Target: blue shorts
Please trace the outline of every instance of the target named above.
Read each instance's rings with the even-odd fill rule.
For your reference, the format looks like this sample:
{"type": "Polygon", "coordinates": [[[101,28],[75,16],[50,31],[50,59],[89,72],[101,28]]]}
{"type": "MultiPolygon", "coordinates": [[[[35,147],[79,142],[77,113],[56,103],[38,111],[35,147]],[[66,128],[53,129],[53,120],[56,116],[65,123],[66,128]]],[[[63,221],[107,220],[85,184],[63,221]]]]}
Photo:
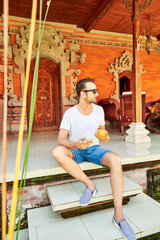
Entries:
{"type": "Polygon", "coordinates": [[[102,163],[101,163],[105,154],[109,152],[111,152],[112,151],[104,148],[103,148],[99,145],[93,145],[95,146],[88,147],[85,149],[69,149],[72,151],[73,155],[73,159],[78,163],[82,163],[84,161],[88,161],[98,165],[101,165],[102,167],[102,163]]]}

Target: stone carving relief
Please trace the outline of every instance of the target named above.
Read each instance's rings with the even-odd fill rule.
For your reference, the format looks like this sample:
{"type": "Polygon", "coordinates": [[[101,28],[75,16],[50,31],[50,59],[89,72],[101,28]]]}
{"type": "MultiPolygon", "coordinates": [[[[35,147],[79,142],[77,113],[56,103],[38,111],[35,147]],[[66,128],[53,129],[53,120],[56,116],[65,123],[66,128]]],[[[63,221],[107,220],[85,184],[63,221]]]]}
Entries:
{"type": "MultiPolygon", "coordinates": [[[[8,34],[8,48],[7,57],[11,59],[12,57],[11,41],[11,38],[8,34]]],[[[3,32],[1,30],[0,33],[0,46],[3,46],[4,44],[3,36],[3,32]]],[[[4,52],[2,51],[4,51],[3,47],[2,50],[0,47],[0,51],[4,52]]]]}
{"type": "Polygon", "coordinates": [[[0,30],[0,45],[3,45],[3,34],[0,30]]]}
{"type": "MultiPolygon", "coordinates": [[[[8,90],[7,94],[10,100],[10,97],[14,94],[14,90],[13,75],[13,66],[8,66],[7,82],[7,90],[8,90]]],[[[2,65],[0,65],[0,72],[4,72],[4,66],[2,65]]]]}
{"type": "MultiPolygon", "coordinates": [[[[7,67],[8,71],[7,76],[7,91],[8,89],[7,95],[10,97],[14,92],[13,74],[13,66],[9,65],[7,67]]],[[[11,39],[9,35],[8,38],[8,49],[7,56],[10,61],[12,58],[11,43],[11,39]]],[[[0,30],[0,46],[3,46],[4,45],[3,38],[3,34],[0,30]]],[[[4,72],[4,65],[0,65],[0,72],[4,72]]],[[[0,51],[4,52],[4,51],[3,47],[2,50],[0,47],[0,51]]]]}
{"type": "Polygon", "coordinates": [[[23,100],[21,97],[19,100],[15,94],[11,94],[13,95],[10,95],[10,97],[8,101],[8,106],[22,106],[23,102],[23,100]]]}
{"type": "MultiPolygon", "coordinates": [[[[132,68],[133,60],[132,54],[128,51],[126,51],[122,53],[122,54],[119,58],[115,59],[115,62],[110,64],[108,71],[113,74],[114,78],[113,77],[113,81],[115,81],[115,89],[114,94],[110,97],[116,98],[114,99],[119,99],[119,74],[125,71],[127,71],[132,72],[132,68]]],[[[143,66],[141,63],[141,74],[144,74],[145,72],[143,68],[143,66]]]]}
{"type": "MultiPolygon", "coordinates": [[[[78,63],[85,63],[86,53],[79,53],[80,49],[80,46],[75,39],[69,39],[69,45],[68,47],[66,41],[61,33],[56,31],[53,27],[45,26],[41,42],[40,49],[40,56],[49,58],[55,62],[60,64],[61,75],[61,79],[62,99],[63,105],[72,105],[76,103],[75,84],[77,80],[77,76],[80,75],[81,71],[78,67],[78,63]],[[65,78],[67,76],[71,77],[71,94],[69,98],[66,97],[65,78]],[[71,65],[74,62],[76,67],[75,66],[72,70],[71,65]]],[[[19,45],[13,45],[14,60],[17,66],[14,70],[14,73],[21,74],[21,78],[22,96],[23,96],[24,83],[25,79],[25,61],[27,58],[29,40],[30,26],[31,25],[27,25],[20,28],[19,34],[16,35],[16,43],[19,45]]],[[[36,58],[38,48],[39,38],[39,27],[37,24],[35,27],[33,47],[32,58],[36,58]]]]}
{"type": "MultiPolygon", "coordinates": [[[[8,93],[7,91],[8,99],[8,106],[22,106],[22,98],[18,99],[16,95],[14,94],[14,90],[13,75],[13,66],[8,66],[8,71],[9,69],[7,76],[7,87],[8,93]]],[[[2,65],[0,65],[0,72],[4,72],[4,66],[2,65]]]]}
{"type": "Polygon", "coordinates": [[[14,93],[14,89],[13,76],[13,66],[8,66],[9,71],[8,74],[8,82],[7,86],[8,90],[8,96],[10,96],[14,93]]]}

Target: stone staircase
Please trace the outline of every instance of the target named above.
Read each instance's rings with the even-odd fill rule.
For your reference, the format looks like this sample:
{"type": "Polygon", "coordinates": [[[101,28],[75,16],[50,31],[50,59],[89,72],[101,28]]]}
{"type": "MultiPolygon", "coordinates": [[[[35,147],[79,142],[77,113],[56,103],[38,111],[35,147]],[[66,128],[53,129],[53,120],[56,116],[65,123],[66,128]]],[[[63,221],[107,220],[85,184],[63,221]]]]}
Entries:
{"type": "MultiPolygon", "coordinates": [[[[51,205],[49,206],[33,209],[27,211],[28,221],[29,240],[70,240],[74,239],[79,240],[103,240],[124,239],[122,236],[120,231],[116,228],[112,222],[113,213],[114,211],[113,207],[105,209],[99,209],[99,211],[95,211],[95,206],[101,206],[109,202],[109,206],[113,202],[113,198],[110,185],[110,181],[108,177],[101,178],[98,178],[93,180],[98,189],[97,194],[92,199],[89,205],[85,208],[79,205],[79,199],[85,188],[83,184],[79,182],[75,182],[57,185],[48,187],[47,190],[51,205]],[[71,217],[73,212],[77,210],[78,208],[78,216],[71,217]],[[63,218],[61,213],[69,213],[66,219],[63,218]],[[89,208],[91,212],[86,214],[85,209],[89,208]]],[[[156,233],[160,231],[160,204],[155,201],[142,192],[142,188],[138,185],[127,178],[124,177],[124,190],[123,197],[127,200],[123,206],[124,215],[135,232],[137,239],[149,235],[156,233]]]]}
{"type": "MultiPolygon", "coordinates": [[[[85,185],[80,182],[75,182],[73,183],[69,183],[61,185],[53,186],[48,187],[47,189],[49,200],[50,200],[53,211],[62,212],[60,211],[68,210],[76,208],[81,208],[79,204],[79,200],[85,189],[85,185]]],[[[100,178],[92,180],[98,189],[98,191],[95,196],[93,196],[88,206],[95,204],[93,203],[98,204],[102,203],[111,202],[113,201],[113,198],[110,183],[110,178],[108,177],[102,177],[104,178],[100,178]]],[[[129,198],[138,194],[142,192],[142,188],[141,187],[130,180],[124,177],[124,181],[123,179],[124,184],[123,197],[127,197],[129,198]]]]}

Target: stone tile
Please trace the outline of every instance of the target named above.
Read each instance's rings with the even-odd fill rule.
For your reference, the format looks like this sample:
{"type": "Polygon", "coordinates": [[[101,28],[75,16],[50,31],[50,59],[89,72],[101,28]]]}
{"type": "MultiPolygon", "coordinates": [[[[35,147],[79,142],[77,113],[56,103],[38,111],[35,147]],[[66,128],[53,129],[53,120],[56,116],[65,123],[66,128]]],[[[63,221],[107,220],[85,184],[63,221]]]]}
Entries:
{"type": "Polygon", "coordinates": [[[132,201],[130,204],[123,206],[123,210],[126,217],[135,225],[136,225],[140,232],[148,231],[150,229],[155,229],[159,228],[159,232],[160,230],[160,208],[150,200],[143,194],[141,200],[137,201],[132,201]]]}
{"type": "Polygon", "coordinates": [[[140,189],[142,192],[142,187],[137,184],[129,179],[130,178],[123,177],[123,187],[124,191],[131,191],[136,189],[140,189]]]}
{"type": "MultiPolygon", "coordinates": [[[[142,193],[137,195],[137,196],[130,198],[130,200],[129,204],[134,204],[138,202],[146,201],[147,199],[146,197],[148,196],[145,194],[143,194],[143,191],[142,193]]],[[[148,200],[149,200],[150,199],[148,199],[148,200]]]]}
{"type": "MultiPolygon", "coordinates": [[[[84,215],[80,217],[88,230],[93,240],[102,240],[107,239],[111,240],[116,239],[123,239],[122,235],[118,228],[112,223],[112,219],[114,212],[114,210],[112,209],[106,209],[108,210],[104,210],[88,214],[84,215]]],[[[129,221],[130,226],[131,226],[135,233],[138,233],[138,229],[129,221]]]]}
{"type": "Polygon", "coordinates": [[[47,224],[48,223],[53,222],[53,223],[62,219],[61,215],[55,212],[54,213],[51,206],[44,206],[46,207],[37,208],[28,210],[27,212],[28,222],[28,226],[29,228],[38,226],[39,225],[47,224]]]}
{"type": "Polygon", "coordinates": [[[72,184],[68,183],[69,184],[64,184],[55,186],[47,187],[47,190],[49,198],[51,202],[54,206],[59,205],[66,203],[70,203],[72,202],[79,201],[79,196],[73,187],[72,184]]]}
{"type": "Polygon", "coordinates": [[[29,230],[29,240],[38,240],[37,229],[37,227],[30,227],[29,230]]]}
{"type": "MultiPolygon", "coordinates": [[[[112,193],[110,185],[107,181],[107,178],[101,178],[97,179],[93,179],[94,184],[95,184],[98,189],[98,191],[94,197],[92,198],[97,197],[107,195],[112,193]]],[[[76,182],[72,183],[72,185],[78,194],[80,198],[81,194],[82,195],[85,190],[86,186],[85,188],[85,185],[80,182],[76,182]]]]}
{"type": "Polygon", "coordinates": [[[37,227],[38,233],[38,240],[61,240],[75,240],[73,239],[80,240],[92,240],[92,239],[87,230],[83,224],[79,217],[73,217],[75,218],[66,219],[53,223],[45,224],[37,227]]]}
{"type": "Polygon", "coordinates": [[[160,208],[160,203],[155,200],[147,195],[143,193],[141,194],[136,196],[133,200],[133,201],[137,201],[141,199],[145,200],[146,201],[147,200],[151,202],[156,205],[156,206],[160,208]]]}
{"type": "MultiPolygon", "coordinates": [[[[23,229],[19,231],[18,240],[28,240],[29,234],[29,233],[28,229],[23,229]]],[[[17,231],[15,231],[13,236],[13,240],[16,240],[16,237],[17,231]]],[[[6,240],[8,239],[8,233],[6,236],[6,240]]],[[[34,240],[36,240],[35,238],[34,240]]]]}

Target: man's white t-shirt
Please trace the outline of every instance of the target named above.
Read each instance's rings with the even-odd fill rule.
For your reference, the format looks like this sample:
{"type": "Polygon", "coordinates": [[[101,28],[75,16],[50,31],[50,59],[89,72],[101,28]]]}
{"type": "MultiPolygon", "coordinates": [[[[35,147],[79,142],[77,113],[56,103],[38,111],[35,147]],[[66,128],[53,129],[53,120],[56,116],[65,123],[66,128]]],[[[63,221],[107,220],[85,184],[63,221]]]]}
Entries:
{"type": "Polygon", "coordinates": [[[85,137],[88,139],[89,138],[94,138],[92,145],[96,145],[100,143],[99,142],[98,138],[95,137],[95,133],[101,124],[102,127],[105,123],[104,118],[104,112],[102,107],[94,104],[92,104],[93,106],[93,110],[91,114],[87,115],[85,115],[79,112],[76,106],[76,105],[72,107],[65,111],[64,115],[61,122],[60,129],[64,129],[69,131],[69,139],[74,142],[78,141],[80,138],[85,137]]]}

